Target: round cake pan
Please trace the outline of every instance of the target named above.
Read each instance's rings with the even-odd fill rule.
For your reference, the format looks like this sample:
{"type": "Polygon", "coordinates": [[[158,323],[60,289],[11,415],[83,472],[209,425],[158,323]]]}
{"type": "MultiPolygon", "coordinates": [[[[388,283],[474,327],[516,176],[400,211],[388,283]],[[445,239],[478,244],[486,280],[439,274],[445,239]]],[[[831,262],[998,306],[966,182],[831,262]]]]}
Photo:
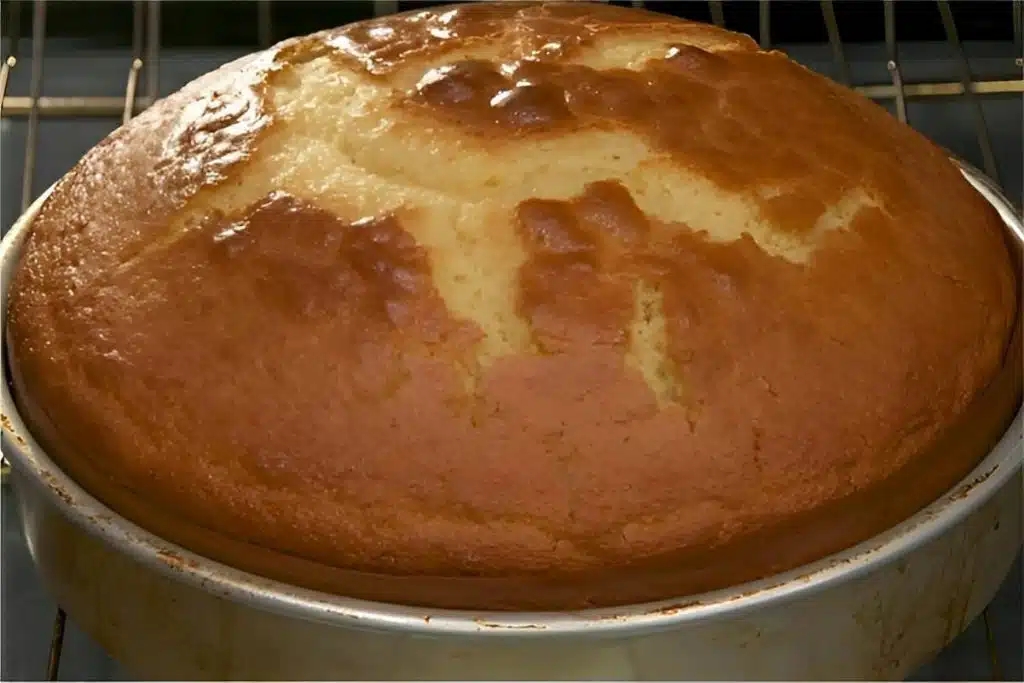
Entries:
{"type": "MultiPolygon", "coordinates": [[[[62,472],[37,444],[20,417],[8,382],[3,382],[2,401],[4,450],[12,465],[12,481],[30,551],[48,589],[73,620],[134,675],[147,678],[200,679],[819,679],[890,679],[903,677],[949,642],[985,607],[1005,578],[1022,543],[1022,415],[1019,411],[1002,440],[961,484],[898,527],[855,548],[787,574],[723,591],[654,604],[570,613],[468,613],[368,603],[280,584],[218,564],[167,542],[130,523],[94,499],[62,472]]],[[[31,223],[45,195],[14,226],[2,244],[3,321],[6,326],[6,291],[31,223]]],[[[1000,211],[1016,243],[1024,242],[1024,227],[1011,204],[976,170],[963,166],[965,177],[1000,211]]]]}

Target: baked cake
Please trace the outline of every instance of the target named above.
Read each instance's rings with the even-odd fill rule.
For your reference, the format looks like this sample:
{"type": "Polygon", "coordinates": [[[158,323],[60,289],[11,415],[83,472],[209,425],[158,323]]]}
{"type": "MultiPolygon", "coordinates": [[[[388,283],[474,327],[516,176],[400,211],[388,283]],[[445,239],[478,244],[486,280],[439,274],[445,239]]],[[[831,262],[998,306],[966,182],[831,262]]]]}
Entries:
{"type": "Polygon", "coordinates": [[[20,404],[33,431],[61,467],[114,511],[199,554],[272,578],[351,597],[441,608],[560,611],[676,598],[772,575],[852,546],[902,521],[949,489],[985,454],[1019,404],[1017,270],[1000,218],[941,149],[869,101],[737,33],[644,11],[601,4],[463,4],[386,17],[291,40],[225,66],[162,100],[102,141],[56,186],[33,223],[10,298],[9,345],[20,404]]]}

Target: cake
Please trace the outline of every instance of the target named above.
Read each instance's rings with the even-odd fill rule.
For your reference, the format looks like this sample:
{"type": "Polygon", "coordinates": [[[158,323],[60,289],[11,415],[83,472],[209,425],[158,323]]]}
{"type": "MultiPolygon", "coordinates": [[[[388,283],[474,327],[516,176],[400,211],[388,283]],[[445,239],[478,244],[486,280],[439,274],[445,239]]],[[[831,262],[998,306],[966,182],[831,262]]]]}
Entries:
{"type": "Polygon", "coordinates": [[[348,597],[432,608],[563,611],[674,599],[766,577],[825,557],[890,529],[945,493],[983,458],[1019,406],[1018,277],[1012,248],[996,211],[969,185],[945,152],[868,100],[739,34],[650,12],[601,4],[462,4],[381,18],[294,39],[225,65],[149,108],[98,144],[57,184],[33,222],[10,293],[8,346],[20,410],[55,463],[114,512],[200,555],[268,578],[348,597]]]}

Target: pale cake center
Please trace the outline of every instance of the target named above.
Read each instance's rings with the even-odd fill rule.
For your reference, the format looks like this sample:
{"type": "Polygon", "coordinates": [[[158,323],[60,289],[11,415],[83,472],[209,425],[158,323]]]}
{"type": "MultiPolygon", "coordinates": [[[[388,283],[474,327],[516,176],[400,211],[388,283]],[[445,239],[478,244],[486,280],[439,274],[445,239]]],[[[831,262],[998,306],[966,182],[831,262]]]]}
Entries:
{"type": "MultiPolygon", "coordinates": [[[[807,261],[826,234],[847,227],[863,208],[875,205],[864,191],[854,188],[822,213],[808,233],[785,232],[765,219],[754,198],[725,190],[656,149],[640,135],[628,131],[590,130],[567,131],[556,137],[488,139],[465,135],[456,124],[408,112],[397,105],[406,89],[435,64],[421,62],[413,74],[408,67],[387,77],[371,77],[348,70],[328,55],[289,67],[273,77],[269,107],[277,122],[234,182],[197,196],[182,215],[136,259],[169,247],[198,217],[215,209],[226,213],[241,210],[274,191],[283,191],[351,220],[393,212],[402,218],[402,225],[428,253],[437,290],[454,316],[476,323],[483,333],[475,361],[483,370],[504,356],[535,353],[529,327],[517,310],[518,273],[528,254],[515,229],[515,208],[529,198],[571,200],[592,182],[618,181],[652,222],[700,233],[710,241],[727,243],[748,235],[767,253],[797,263],[807,261]]],[[[640,373],[662,405],[679,399],[684,381],[669,361],[665,315],[660,292],[645,282],[634,282],[635,308],[625,362],[640,373]]],[[[606,41],[602,50],[581,51],[571,59],[596,69],[639,69],[650,58],[665,54],[667,42],[606,41]]],[[[481,46],[458,56],[487,59],[503,52],[499,46],[481,46]]],[[[763,188],[762,196],[771,196],[773,188],[763,188]]]]}

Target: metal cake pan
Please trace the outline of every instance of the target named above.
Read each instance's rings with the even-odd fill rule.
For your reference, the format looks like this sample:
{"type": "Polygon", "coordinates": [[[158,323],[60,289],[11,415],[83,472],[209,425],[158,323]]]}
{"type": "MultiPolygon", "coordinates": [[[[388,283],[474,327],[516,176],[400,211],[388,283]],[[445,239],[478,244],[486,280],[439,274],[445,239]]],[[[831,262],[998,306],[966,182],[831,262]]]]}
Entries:
{"type": "MultiPolygon", "coordinates": [[[[156,537],[105,507],[64,474],[37,444],[19,415],[8,381],[0,394],[4,447],[29,549],[47,588],[70,616],[132,674],[147,679],[637,679],[894,679],[904,677],[960,633],[994,596],[1022,545],[1022,445],[1024,414],[1019,411],[999,443],[961,483],[904,523],[852,549],[785,574],[722,591],[646,605],[568,613],[470,613],[370,603],[284,585],[213,562],[156,537]]],[[[46,197],[42,196],[16,224],[0,246],[0,317],[6,330],[7,289],[31,223],[46,197]]],[[[1001,214],[1015,243],[1024,244],[1024,225],[1011,203],[977,170],[961,164],[965,177],[1001,214]]]]}

